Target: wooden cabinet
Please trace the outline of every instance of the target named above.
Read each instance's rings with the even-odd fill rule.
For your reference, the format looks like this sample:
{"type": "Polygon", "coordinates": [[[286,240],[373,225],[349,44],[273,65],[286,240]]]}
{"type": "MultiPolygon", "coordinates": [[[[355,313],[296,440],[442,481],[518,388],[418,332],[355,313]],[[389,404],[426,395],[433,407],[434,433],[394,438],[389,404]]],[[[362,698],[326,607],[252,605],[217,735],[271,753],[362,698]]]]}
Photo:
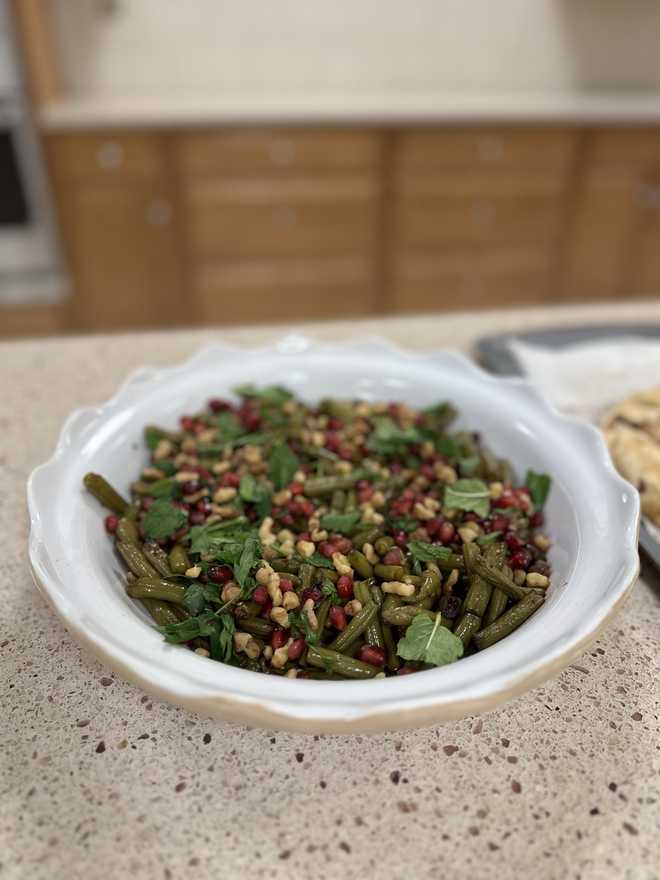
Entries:
{"type": "Polygon", "coordinates": [[[391,307],[398,311],[472,307],[494,300],[504,303],[540,301],[549,295],[560,244],[576,138],[570,131],[529,131],[484,129],[480,130],[406,133],[395,142],[392,176],[393,188],[390,247],[391,307]]]}
{"type": "Polygon", "coordinates": [[[159,136],[123,135],[116,136],[79,135],[56,138],[49,143],[49,158],[68,257],[75,284],[72,318],[75,327],[87,329],[111,329],[169,325],[182,319],[182,307],[178,225],[165,144],[159,136]]]}
{"type": "Polygon", "coordinates": [[[593,132],[586,136],[581,172],[576,181],[575,209],[568,221],[562,291],[566,298],[593,299],[660,295],[660,187],[660,132],[651,129],[640,131],[615,131],[593,132]]]}

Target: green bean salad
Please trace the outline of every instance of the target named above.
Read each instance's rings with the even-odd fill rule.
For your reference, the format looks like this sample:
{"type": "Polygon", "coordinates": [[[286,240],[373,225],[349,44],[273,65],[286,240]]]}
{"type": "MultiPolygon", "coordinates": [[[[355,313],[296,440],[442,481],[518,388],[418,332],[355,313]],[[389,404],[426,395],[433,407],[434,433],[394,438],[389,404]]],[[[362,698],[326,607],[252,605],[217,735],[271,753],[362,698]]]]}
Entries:
{"type": "Polygon", "coordinates": [[[403,403],[324,399],[317,405],[307,405],[282,386],[249,387],[235,388],[236,400],[211,399],[205,411],[181,417],[178,431],[149,426],[143,432],[150,459],[125,499],[100,475],[88,473],[83,484],[110,511],[104,525],[127,569],[126,593],[142,604],[168,642],[184,645],[203,657],[260,672],[310,679],[366,679],[405,674],[449,663],[489,647],[515,630],[542,605],[550,579],[543,509],[551,482],[548,475],[528,471],[523,486],[516,483],[510,463],[493,455],[478,434],[450,429],[457,413],[448,402],[417,411],[403,403]]]}

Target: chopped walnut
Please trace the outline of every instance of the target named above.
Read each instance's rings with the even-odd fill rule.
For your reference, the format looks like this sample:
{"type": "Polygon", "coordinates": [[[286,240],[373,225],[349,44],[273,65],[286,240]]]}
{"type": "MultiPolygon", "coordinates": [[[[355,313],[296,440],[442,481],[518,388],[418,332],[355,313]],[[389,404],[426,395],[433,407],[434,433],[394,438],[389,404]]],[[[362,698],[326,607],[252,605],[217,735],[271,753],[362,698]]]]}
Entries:
{"type": "Polygon", "coordinates": [[[404,597],[408,597],[413,595],[415,591],[414,585],[398,581],[390,581],[381,583],[381,588],[384,593],[388,593],[404,597]]]}

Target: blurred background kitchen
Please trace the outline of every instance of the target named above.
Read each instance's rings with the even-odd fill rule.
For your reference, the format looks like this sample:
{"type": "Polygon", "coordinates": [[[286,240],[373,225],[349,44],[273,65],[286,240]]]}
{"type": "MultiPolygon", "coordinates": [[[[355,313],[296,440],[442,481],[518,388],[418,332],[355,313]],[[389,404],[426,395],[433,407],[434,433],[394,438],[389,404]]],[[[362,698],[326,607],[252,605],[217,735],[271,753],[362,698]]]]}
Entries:
{"type": "Polygon", "coordinates": [[[652,0],[471,0],[334,0],[192,0],[0,0],[0,336],[12,336],[188,325],[234,324],[606,299],[656,297],[660,288],[660,4],[652,0]]]}

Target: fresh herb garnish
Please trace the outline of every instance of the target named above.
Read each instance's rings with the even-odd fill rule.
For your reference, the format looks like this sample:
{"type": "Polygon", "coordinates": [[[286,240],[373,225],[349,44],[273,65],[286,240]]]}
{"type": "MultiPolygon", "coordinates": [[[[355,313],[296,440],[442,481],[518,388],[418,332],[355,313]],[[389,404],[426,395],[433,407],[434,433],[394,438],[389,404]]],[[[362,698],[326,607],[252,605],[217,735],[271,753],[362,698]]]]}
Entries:
{"type": "Polygon", "coordinates": [[[392,516],[386,518],[388,523],[393,529],[409,532],[413,531],[418,528],[420,524],[418,520],[408,517],[390,517],[392,516]]]}
{"type": "Polygon", "coordinates": [[[185,593],[183,602],[184,606],[193,616],[201,613],[207,603],[217,603],[221,602],[218,585],[211,583],[203,583],[198,581],[194,581],[187,586],[185,593]]]}
{"type": "Polygon", "coordinates": [[[190,553],[206,554],[217,545],[237,542],[242,543],[248,533],[249,524],[247,518],[242,515],[231,519],[205,526],[195,526],[190,529],[187,538],[190,542],[190,553]]]}
{"type": "Polygon", "coordinates": [[[272,450],[270,461],[270,477],[274,484],[276,489],[280,490],[286,487],[292,480],[300,465],[299,460],[287,444],[281,444],[272,450]]]}
{"type": "Polygon", "coordinates": [[[256,564],[260,557],[261,551],[261,543],[254,535],[250,535],[246,539],[239,559],[234,568],[234,577],[241,588],[247,587],[247,579],[252,569],[256,564]]]}
{"type": "Polygon", "coordinates": [[[417,541],[413,541],[408,544],[408,550],[417,561],[424,562],[432,562],[438,559],[446,559],[450,557],[452,552],[449,548],[440,545],[417,541]]]}
{"type": "Polygon", "coordinates": [[[245,474],[241,479],[239,490],[239,495],[241,499],[249,503],[254,503],[259,518],[262,519],[269,515],[271,510],[271,491],[269,487],[266,483],[259,481],[251,474],[245,474]]]}
{"type": "Polygon", "coordinates": [[[444,506],[448,508],[474,512],[483,517],[488,515],[490,508],[490,494],[488,486],[484,481],[477,479],[460,479],[455,482],[445,486],[444,495],[444,506]]]}
{"type": "Polygon", "coordinates": [[[289,624],[292,630],[306,639],[307,643],[311,645],[316,645],[319,641],[319,633],[311,627],[307,615],[300,611],[291,611],[289,614],[289,624]]]}
{"type": "Polygon", "coordinates": [[[175,480],[166,477],[155,481],[149,485],[149,494],[155,498],[172,498],[177,494],[180,487],[175,480]]]}
{"type": "Polygon", "coordinates": [[[477,455],[460,458],[458,461],[458,468],[462,477],[472,477],[480,470],[481,464],[481,458],[477,455]]]}
{"type": "Polygon", "coordinates": [[[215,614],[211,611],[207,611],[197,616],[192,617],[180,622],[157,627],[159,631],[163,634],[168,642],[176,644],[189,641],[197,637],[205,637],[210,635],[214,631],[216,618],[215,614]]]}
{"type": "Polygon", "coordinates": [[[329,531],[345,533],[349,531],[360,521],[361,515],[359,512],[352,512],[350,513],[329,513],[320,518],[320,522],[321,528],[329,531]]]}
{"type": "Polygon", "coordinates": [[[333,605],[339,604],[340,600],[335,584],[331,580],[325,579],[321,587],[321,591],[324,597],[330,599],[333,605]]]}
{"type": "Polygon", "coordinates": [[[528,469],[525,480],[525,484],[529,490],[532,501],[536,509],[540,510],[544,505],[551,487],[551,477],[543,473],[537,473],[528,469]]]}
{"type": "Polygon", "coordinates": [[[323,568],[334,569],[334,565],[332,561],[318,552],[317,550],[307,558],[300,557],[300,561],[305,562],[313,566],[323,568]]]}
{"type": "Polygon", "coordinates": [[[423,438],[418,429],[413,426],[402,428],[389,416],[372,417],[374,429],[369,436],[367,443],[367,449],[382,455],[406,455],[409,445],[420,442],[423,438]]]}
{"type": "Polygon", "coordinates": [[[187,523],[188,519],[187,513],[167,500],[160,499],[153,502],[146,514],[142,523],[145,537],[156,540],[169,537],[187,523]]]}
{"type": "Polygon", "coordinates": [[[419,661],[437,666],[445,665],[453,662],[462,656],[464,649],[462,641],[448,629],[441,625],[441,615],[437,614],[434,622],[424,615],[419,614],[414,617],[403,638],[399,640],[397,647],[397,654],[405,660],[419,661]]]}
{"type": "Polygon", "coordinates": [[[233,389],[234,393],[242,397],[254,399],[275,405],[280,406],[293,399],[293,394],[285,388],[275,385],[258,388],[251,384],[238,386],[233,389]]]}

